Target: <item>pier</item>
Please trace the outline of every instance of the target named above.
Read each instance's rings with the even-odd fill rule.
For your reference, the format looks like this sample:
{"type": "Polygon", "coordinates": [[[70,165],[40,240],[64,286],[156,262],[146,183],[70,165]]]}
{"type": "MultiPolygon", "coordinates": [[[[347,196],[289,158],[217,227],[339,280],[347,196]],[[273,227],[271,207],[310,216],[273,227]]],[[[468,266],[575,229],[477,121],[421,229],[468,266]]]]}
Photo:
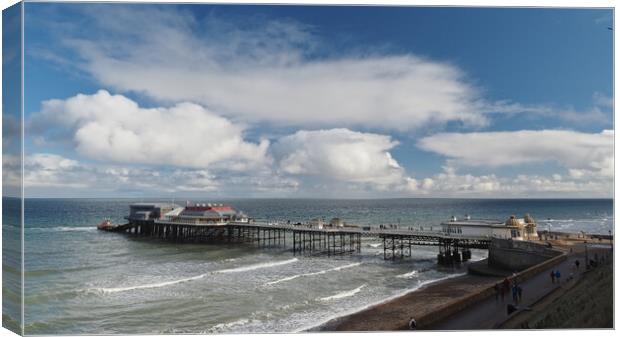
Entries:
{"type": "Polygon", "coordinates": [[[263,248],[279,248],[290,249],[294,255],[320,255],[333,256],[360,253],[362,248],[362,238],[372,238],[383,243],[383,259],[394,260],[410,257],[414,246],[435,246],[439,248],[438,263],[444,265],[454,264],[469,260],[471,256],[470,249],[488,249],[491,238],[482,236],[453,236],[448,233],[396,228],[362,227],[326,227],[320,228],[305,224],[290,224],[259,222],[231,222],[224,224],[192,224],[163,222],[156,220],[142,220],[119,226],[112,230],[135,236],[156,238],[168,241],[177,242],[226,244],[251,244],[263,248]]]}

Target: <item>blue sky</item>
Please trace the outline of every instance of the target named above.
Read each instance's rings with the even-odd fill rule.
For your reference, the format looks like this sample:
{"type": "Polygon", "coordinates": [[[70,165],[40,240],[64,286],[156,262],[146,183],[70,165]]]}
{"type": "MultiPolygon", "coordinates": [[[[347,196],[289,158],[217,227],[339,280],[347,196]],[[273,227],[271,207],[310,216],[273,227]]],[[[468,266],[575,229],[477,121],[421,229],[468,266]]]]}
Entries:
{"type": "Polygon", "coordinates": [[[33,196],[157,196],[396,197],[437,196],[474,197],[611,197],[613,173],[612,42],[612,11],[604,9],[555,9],[290,6],[159,5],[27,3],[25,9],[25,99],[27,170],[26,187],[33,196]]]}

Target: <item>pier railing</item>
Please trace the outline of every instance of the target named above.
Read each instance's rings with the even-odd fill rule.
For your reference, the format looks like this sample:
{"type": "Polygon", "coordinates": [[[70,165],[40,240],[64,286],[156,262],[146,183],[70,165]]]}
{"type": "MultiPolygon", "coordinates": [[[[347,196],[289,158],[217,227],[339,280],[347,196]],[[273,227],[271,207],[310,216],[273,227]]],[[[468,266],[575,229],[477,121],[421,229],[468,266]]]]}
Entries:
{"type": "Polygon", "coordinates": [[[393,260],[411,256],[412,246],[439,246],[438,262],[445,264],[458,263],[471,257],[470,248],[487,249],[490,241],[490,237],[454,235],[438,231],[423,231],[412,228],[361,226],[319,226],[307,224],[296,224],[265,222],[231,222],[223,224],[144,220],[121,226],[118,231],[125,232],[137,236],[152,237],[175,242],[197,242],[235,244],[251,243],[261,247],[271,247],[290,248],[294,254],[326,255],[330,256],[362,252],[362,238],[369,240],[375,239],[382,242],[384,259],[393,260]]]}

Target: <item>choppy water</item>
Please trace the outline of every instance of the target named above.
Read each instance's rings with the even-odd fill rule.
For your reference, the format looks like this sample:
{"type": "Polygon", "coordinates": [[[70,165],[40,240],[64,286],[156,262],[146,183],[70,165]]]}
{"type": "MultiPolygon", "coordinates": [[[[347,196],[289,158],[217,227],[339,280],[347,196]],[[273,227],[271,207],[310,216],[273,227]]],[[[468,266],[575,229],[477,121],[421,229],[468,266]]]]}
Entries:
{"type": "MultiPolygon", "coordinates": [[[[382,261],[382,246],[371,240],[364,241],[361,255],[334,258],[322,257],[296,257],[284,249],[262,249],[239,245],[173,244],[97,231],[94,226],[105,217],[111,217],[114,222],[122,223],[132,200],[88,199],[28,199],[25,205],[25,328],[27,334],[168,333],[285,332],[302,330],[333,318],[385,300],[435,280],[465,273],[464,269],[440,268],[436,266],[437,247],[416,247],[412,258],[396,263],[382,261]]],[[[539,227],[556,230],[606,233],[613,228],[613,200],[465,200],[443,199],[341,200],[264,200],[223,200],[257,219],[303,221],[316,217],[341,217],[349,222],[374,225],[392,223],[404,226],[435,226],[452,215],[470,214],[476,218],[505,218],[511,214],[532,213],[539,221],[539,227]]],[[[6,319],[17,319],[13,305],[20,297],[8,297],[3,304],[6,319]]],[[[10,268],[11,261],[4,260],[4,278],[19,278],[19,269],[10,268]]],[[[474,251],[473,259],[486,257],[486,251],[474,251]]],[[[16,231],[6,220],[2,231],[16,231]]]]}

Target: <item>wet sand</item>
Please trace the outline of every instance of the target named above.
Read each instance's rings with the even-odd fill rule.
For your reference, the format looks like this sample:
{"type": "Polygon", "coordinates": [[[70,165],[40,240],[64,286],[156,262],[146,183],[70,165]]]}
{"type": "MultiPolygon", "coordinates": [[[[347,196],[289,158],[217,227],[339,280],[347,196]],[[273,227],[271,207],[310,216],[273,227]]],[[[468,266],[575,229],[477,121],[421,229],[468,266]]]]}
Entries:
{"type": "Polygon", "coordinates": [[[335,319],[314,330],[327,331],[383,331],[408,330],[408,324],[410,317],[414,317],[421,328],[440,318],[438,314],[447,305],[464,299],[470,295],[490,287],[502,278],[468,275],[464,275],[429,284],[421,288],[397,298],[350,315],[335,319]]]}

